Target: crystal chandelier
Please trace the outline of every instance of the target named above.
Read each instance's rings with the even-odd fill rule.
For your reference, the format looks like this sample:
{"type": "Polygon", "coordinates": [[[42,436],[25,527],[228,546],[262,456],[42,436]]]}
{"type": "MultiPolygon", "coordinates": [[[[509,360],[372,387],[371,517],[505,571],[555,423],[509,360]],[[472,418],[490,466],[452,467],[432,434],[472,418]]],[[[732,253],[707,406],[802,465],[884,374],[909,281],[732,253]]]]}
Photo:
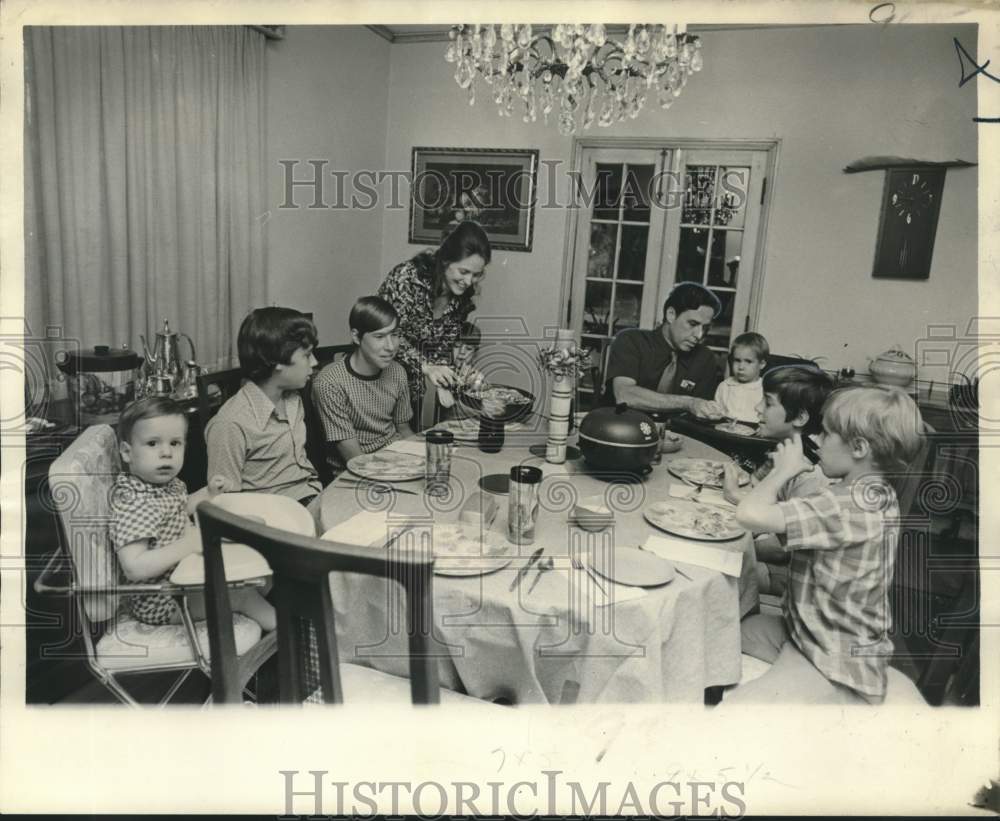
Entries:
{"type": "Polygon", "coordinates": [[[461,88],[468,89],[470,106],[475,103],[475,80],[479,75],[490,88],[501,116],[512,116],[517,109],[525,122],[535,122],[539,108],[547,124],[549,113],[557,112],[559,131],[566,136],[596,123],[603,128],[639,114],[649,94],[655,93],[660,106],[666,110],[681,93],[690,73],[702,70],[701,39],[686,33],[685,26],[631,24],[623,41],[608,38],[604,24],[560,24],[535,33],[530,24],[465,24],[452,27],[445,60],[456,64],[455,79],[461,88]]]}

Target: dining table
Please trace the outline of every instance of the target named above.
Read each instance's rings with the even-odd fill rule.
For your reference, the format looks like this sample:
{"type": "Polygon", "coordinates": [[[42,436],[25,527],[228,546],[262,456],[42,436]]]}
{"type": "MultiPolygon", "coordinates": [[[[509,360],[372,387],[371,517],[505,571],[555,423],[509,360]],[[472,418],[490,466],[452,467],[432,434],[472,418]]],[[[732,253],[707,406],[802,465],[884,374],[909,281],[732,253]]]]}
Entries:
{"type": "MultiPolygon", "coordinates": [[[[522,704],[703,702],[706,688],[736,684],[741,676],[740,619],[759,606],[753,539],[749,532],[725,541],[702,541],[665,534],[648,522],[643,513],[655,502],[694,492],[668,470],[669,460],[680,457],[726,460],[720,452],[692,438],[680,436],[680,451],[665,455],[642,480],[607,479],[593,474],[580,457],[552,465],[529,449],[547,440],[543,421],[508,426],[502,450],[492,454],[478,449],[474,436],[455,441],[447,495],[425,494],[424,479],[370,486],[346,471],[323,491],[321,516],[324,538],[350,542],[353,524],[363,522],[356,541],[384,550],[396,534],[415,529],[427,530],[468,519],[470,505],[483,505],[482,516],[472,518],[492,539],[507,538],[507,494],[483,494],[484,478],[505,475],[516,465],[540,466],[539,511],[533,541],[510,543],[510,562],[477,575],[435,575],[433,581],[433,635],[441,685],[483,699],[522,704]],[[656,549],[661,537],[676,548],[673,579],[659,586],[639,587],[613,583],[574,558],[594,550],[656,549]],[[614,518],[609,526],[596,532],[578,526],[572,512],[578,500],[601,495],[614,518]],[[723,570],[698,557],[736,554],[723,570]],[[489,517],[490,499],[497,503],[496,519],[489,517]],[[533,553],[542,555],[522,573],[533,553]]],[[[409,674],[402,588],[383,579],[333,572],[330,583],[341,660],[401,676],[409,674]]],[[[418,454],[425,440],[421,435],[390,446],[418,454]]]]}

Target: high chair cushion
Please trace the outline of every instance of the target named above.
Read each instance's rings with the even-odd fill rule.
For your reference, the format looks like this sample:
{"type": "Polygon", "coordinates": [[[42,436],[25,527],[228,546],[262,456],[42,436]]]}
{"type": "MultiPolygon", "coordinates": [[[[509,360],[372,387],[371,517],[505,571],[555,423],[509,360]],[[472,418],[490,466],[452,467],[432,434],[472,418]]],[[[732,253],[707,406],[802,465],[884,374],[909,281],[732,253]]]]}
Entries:
{"type": "MultiPolygon", "coordinates": [[[[411,704],[410,680],[360,665],[341,662],[339,667],[345,705],[358,704],[385,704],[406,705],[411,704]]],[[[453,691],[442,687],[440,691],[440,703],[444,705],[495,710],[502,709],[492,703],[453,691]]],[[[311,703],[322,703],[317,693],[307,700],[311,703]]]]}
{"type": "MultiPolygon", "coordinates": [[[[59,514],[65,539],[72,557],[74,574],[81,586],[93,588],[113,588],[119,581],[118,567],[108,534],[111,496],[115,478],[121,468],[116,434],[109,425],[89,426],[50,466],[48,474],[48,493],[52,506],[59,514]]],[[[88,617],[95,622],[102,622],[114,617],[118,604],[117,596],[106,594],[84,594],[83,603],[88,617]]]]}
{"type": "MultiPolygon", "coordinates": [[[[184,626],[180,624],[153,626],[126,617],[120,619],[108,629],[96,645],[97,660],[107,669],[117,672],[159,666],[193,664],[194,656],[184,626]]],[[[257,622],[237,612],[233,617],[234,632],[237,655],[242,655],[260,640],[262,632],[257,622]]],[[[205,621],[199,621],[194,623],[198,641],[206,660],[210,658],[209,643],[205,621]]]]}

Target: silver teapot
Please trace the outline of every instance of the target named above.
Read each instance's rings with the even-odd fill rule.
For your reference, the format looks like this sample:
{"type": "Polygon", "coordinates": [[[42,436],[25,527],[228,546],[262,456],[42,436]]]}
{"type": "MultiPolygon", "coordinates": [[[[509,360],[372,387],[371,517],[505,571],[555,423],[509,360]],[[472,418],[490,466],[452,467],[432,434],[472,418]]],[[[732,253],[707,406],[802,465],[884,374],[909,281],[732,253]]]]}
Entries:
{"type": "Polygon", "coordinates": [[[163,330],[157,333],[155,344],[151,352],[144,336],[140,335],[145,363],[145,375],[146,393],[154,395],[173,395],[185,380],[185,362],[193,362],[197,359],[194,343],[188,334],[170,331],[168,319],[164,319],[163,330]],[[190,350],[190,357],[186,360],[180,356],[179,345],[180,336],[186,339],[190,350]]]}

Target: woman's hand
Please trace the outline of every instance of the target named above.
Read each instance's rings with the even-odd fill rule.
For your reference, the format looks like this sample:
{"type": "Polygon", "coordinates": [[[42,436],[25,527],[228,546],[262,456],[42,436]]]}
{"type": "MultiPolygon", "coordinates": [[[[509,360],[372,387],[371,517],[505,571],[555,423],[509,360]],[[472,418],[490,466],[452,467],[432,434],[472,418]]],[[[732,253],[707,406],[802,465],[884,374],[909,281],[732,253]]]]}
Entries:
{"type": "Polygon", "coordinates": [[[422,373],[437,387],[449,388],[455,385],[457,380],[454,371],[450,366],[445,365],[426,364],[422,366],[422,373]]]}
{"type": "Polygon", "coordinates": [[[772,473],[776,474],[786,481],[812,468],[811,464],[804,455],[800,434],[795,433],[792,438],[786,440],[778,445],[772,456],[774,467],[772,473]]]}

